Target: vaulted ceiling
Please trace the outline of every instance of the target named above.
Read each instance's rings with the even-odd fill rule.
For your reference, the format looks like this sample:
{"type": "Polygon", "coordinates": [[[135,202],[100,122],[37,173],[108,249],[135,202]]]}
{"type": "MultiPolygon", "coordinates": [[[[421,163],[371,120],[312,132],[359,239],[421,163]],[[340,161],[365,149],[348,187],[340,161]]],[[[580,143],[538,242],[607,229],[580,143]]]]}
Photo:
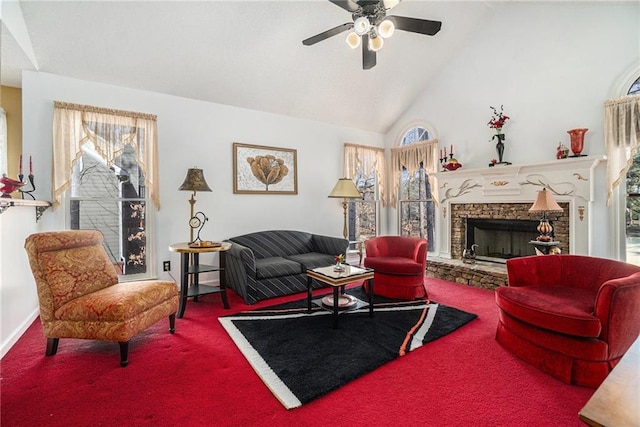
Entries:
{"type": "Polygon", "coordinates": [[[281,1],[126,1],[20,1],[19,5],[28,37],[24,37],[11,21],[16,17],[5,13],[7,4],[4,0],[1,48],[1,84],[20,88],[22,69],[35,70],[91,81],[168,94],[384,133],[424,90],[429,82],[480,24],[483,16],[500,3],[486,1],[443,1],[405,0],[392,9],[392,14],[444,22],[441,31],[433,37],[397,30],[377,55],[377,65],[372,69],[363,71],[361,49],[351,50],[345,43],[346,32],[310,46],[303,46],[302,40],[328,29],[352,20],[349,13],[327,0],[281,1]]]}

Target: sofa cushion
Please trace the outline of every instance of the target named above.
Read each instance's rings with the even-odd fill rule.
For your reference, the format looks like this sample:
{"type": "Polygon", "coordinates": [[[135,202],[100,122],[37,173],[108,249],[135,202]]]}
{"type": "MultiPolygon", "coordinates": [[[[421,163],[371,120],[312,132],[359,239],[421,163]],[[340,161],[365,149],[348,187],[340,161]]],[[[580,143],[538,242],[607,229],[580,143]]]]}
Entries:
{"type": "Polygon", "coordinates": [[[335,257],[332,255],[323,254],[315,252],[311,252],[307,253],[287,256],[286,259],[294,261],[302,265],[304,271],[315,268],[324,267],[331,265],[335,263],[335,257]]]}
{"type": "Polygon", "coordinates": [[[578,288],[564,287],[552,287],[544,286],[510,287],[503,287],[496,289],[496,304],[507,313],[523,322],[553,331],[569,335],[596,338],[600,335],[602,328],[601,322],[594,314],[594,307],[595,295],[593,291],[578,288]]]}
{"type": "Polygon", "coordinates": [[[280,257],[269,257],[271,258],[256,259],[256,275],[258,280],[290,275],[300,274],[303,273],[303,268],[301,264],[297,262],[280,257]]]}
{"type": "Polygon", "coordinates": [[[371,258],[367,257],[364,261],[366,267],[374,269],[375,272],[382,273],[387,273],[395,275],[403,275],[418,276],[425,273],[423,265],[409,258],[399,257],[377,257],[371,258]]]}

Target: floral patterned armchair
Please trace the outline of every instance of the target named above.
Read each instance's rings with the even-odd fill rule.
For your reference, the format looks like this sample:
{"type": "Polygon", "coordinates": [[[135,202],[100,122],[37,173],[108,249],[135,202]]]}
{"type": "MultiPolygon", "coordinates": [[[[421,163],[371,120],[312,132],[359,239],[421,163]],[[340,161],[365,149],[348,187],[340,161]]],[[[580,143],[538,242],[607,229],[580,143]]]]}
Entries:
{"type": "Polygon", "coordinates": [[[119,283],[115,269],[102,245],[103,235],[97,230],[70,230],[32,234],[26,238],[25,247],[36,284],[40,309],[40,317],[47,342],[46,356],[56,355],[59,338],[73,338],[117,341],[120,346],[121,365],[126,366],[128,362],[128,341],[135,335],[165,317],[169,317],[170,333],[175,331],[175,316],[178,305],[178,293],[176,283],[169,281],[142,281],[119,283]]]}

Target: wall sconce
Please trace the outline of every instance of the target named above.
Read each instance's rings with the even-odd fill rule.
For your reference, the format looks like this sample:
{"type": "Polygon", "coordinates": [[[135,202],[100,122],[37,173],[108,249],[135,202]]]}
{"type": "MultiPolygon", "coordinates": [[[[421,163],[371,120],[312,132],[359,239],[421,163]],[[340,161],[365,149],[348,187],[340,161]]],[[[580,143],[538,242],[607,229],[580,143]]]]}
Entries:
{"type": "Polygon", "coordinates": [[[553,228],[547,219],[548,214],[555,213],[560,214],[564,211],[557,203],[550,192],[549,192],[544,188],[538,192],[537,198],[536,200],[529,210],[529,214],[542,214],[539,225],[538,225],[537,229],[540,234],[536,239],[537,241],[544,242],[548,242],[552,241],[551,232],[552,234],[553,228]]]}
{"type": "Polygon", "coordinates": [[[343,198],[343,215],[344,219],[343,230],[343,235],[346,240],[348,235],[347,220],[347,211],[348,199],[361,198],[362,196],[355,185],[351,179],[347,178],[340,178],[329,195],[328,197],[333,198],[343,198]]]}

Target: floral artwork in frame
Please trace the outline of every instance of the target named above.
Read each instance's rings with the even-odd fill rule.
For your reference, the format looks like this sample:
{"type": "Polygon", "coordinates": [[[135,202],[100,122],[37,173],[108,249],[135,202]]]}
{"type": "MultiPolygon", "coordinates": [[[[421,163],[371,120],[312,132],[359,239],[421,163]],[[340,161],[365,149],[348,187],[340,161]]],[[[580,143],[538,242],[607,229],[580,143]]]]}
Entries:
{"type": "Polygon", "coordinates": [[[233,154],[234,194],[297,194],[297,151],[292,149],[233,143],[233,154]]]}

